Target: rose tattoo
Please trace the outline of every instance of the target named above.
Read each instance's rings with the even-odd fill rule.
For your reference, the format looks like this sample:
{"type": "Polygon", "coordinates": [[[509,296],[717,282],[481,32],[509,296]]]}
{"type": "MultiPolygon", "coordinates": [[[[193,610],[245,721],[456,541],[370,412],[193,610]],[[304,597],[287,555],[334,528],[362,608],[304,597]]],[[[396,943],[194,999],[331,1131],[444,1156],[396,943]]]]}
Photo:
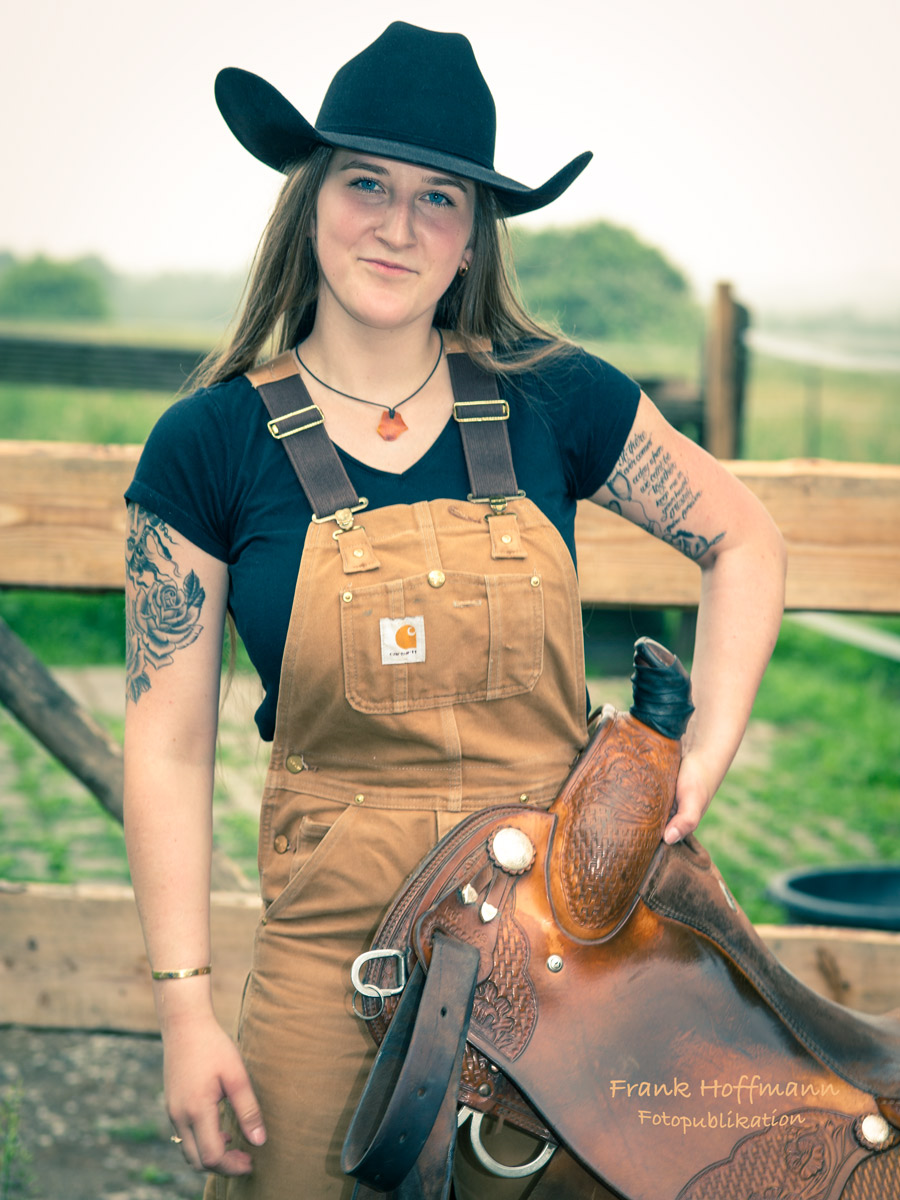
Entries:
{"type": "Polygon", "coordinates": [[[126,666],[127,694],[135,702],[152,686],[147,668],[158,670],[172,663],[174,651],[190,645],[203,629],[198,620],[206,595],[194,570],[181,581],[179,569],[170,548],[177,544],[166,524],[160,518],[136,505],[129,505],[130,523],[126,557],[126,573],[132,586],[126,606],[126,666]]]}

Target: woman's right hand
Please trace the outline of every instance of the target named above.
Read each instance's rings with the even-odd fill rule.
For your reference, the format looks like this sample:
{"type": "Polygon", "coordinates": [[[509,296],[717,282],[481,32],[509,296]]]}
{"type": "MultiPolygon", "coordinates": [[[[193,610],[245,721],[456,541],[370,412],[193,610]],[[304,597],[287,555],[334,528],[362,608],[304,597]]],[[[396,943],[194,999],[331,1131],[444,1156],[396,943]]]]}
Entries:
{"type": "Polygon", "coordinates": [[[263,1145],[266,1137],[261,1111],[240,1052],[212,1014],[202,1014],[183,1014],[167,1024],[163,1037],[165,1091],[168,1114],[178,1136],[186,1159],[197,1170],[209,1170],[222,1175],[246,1175],[253,1169],[249,1153],[228,1146],[228,1138],[221,1126],[219,1103],[226,1099],[232,1107],[243,1135],[251,1145],[263,1145]]]}

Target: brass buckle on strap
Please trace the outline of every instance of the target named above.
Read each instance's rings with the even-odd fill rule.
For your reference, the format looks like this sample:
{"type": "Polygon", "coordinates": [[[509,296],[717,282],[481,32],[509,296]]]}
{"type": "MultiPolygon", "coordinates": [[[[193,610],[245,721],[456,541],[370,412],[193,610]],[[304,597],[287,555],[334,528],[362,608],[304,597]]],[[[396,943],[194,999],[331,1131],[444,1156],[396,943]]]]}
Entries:
{"type": "Polygon", "coordinates": [[[497,496],[477,497],[471,494],[467,494],[467,500],[472,503],[483,503],[489,505],[494,515],[501,515],[505,512],[508,502],[513,500],[525,498],[526,494],[521,488],[515,495],[505,496],[497,496]]]}
{"type": "Polygon", "coordinates": [[[297,410],[272,419],[266,423],[271,436],[277,440],[282,440],[295,434],[324,424],[324,416],[319,406],[313,403],[297,410]],[[279,427],[279,423],[284,423],[292,418],[299,417],[312,412],[318,413],[318,419],[312,419],[301,425],[282,431],[279,427]]]}
{"type": "Polygon", "coordinates": [[[492,399],[490,400],[460,401],[455,402],[453,408],[453,417],[459,424],[503,421],[508,420],[510,411],[508,401],[501,399],[492,399]],[[499,407],[501,411],[496,415],[472,416],[461,415],[461,410],[476,407],[484,408],[488,406],[499,407]]]}
{"type": "Polygon", "coordinates": [[[338,509],[335,513],[320,517],[314,514],[312,516],[312,522],[319,524],[323,524],[333,520],[338,524],[340,532],[346,532],[353,528],[354,524],[353,514],[365,509],[368,504],[367,498],[361,497],[357,505],[338,509]]]}

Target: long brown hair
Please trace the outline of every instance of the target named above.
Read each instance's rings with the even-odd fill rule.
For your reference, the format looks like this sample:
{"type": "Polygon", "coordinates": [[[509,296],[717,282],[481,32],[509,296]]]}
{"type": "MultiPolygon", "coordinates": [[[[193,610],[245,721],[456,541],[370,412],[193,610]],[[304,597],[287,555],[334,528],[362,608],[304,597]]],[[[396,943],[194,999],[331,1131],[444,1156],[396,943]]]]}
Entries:
{"type": "MultiPolygon", "coordinates": [[[[288,174],[260,242],[234,329],[224,346],[214,350],[199,365],[185,385],[189,389],[230,379],[252,368],[261,359],[295,346],[311,332],[315,317],[319,282],[318,267],[308,231],[313,227],[318,197],[333,150],[322,145],[288,174]]],[[[521,370],[572,346],[560,333],[530,317],[518,294],[507,226],[493,191],[475,182],[473,261],[465,278],[457,276],[437,305],[434,322],[440,328],[453,331],[466,352],[487,369],[504,372],[521,370]],[[528,348],[499,363],[482,347],[487,340],[496,347],[525,342],[528,348]]]]}

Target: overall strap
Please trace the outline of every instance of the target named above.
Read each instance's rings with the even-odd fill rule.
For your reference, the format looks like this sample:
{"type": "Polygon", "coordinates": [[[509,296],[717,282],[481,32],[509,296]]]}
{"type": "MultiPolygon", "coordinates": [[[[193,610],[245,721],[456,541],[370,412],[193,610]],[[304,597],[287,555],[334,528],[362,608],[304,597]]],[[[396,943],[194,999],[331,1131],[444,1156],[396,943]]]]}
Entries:
{"type": "Polygon", "coordinates": [[[502,497],[509,499],[516,497],[518,490],[512,459],[507,424],[509,413],[509,404],[499,397],[497,376],[481,369],[464,353],[451,353],[447,358],[455,401],[453,413],[462,437],[471,490],[470,499],[483,500],[502,497]]]}
{"type": "MultiPolygon", "coordinates": [[[[299,374],[296,357],[291,350],[247,373],[248,379],[260,395],[270,415],[268,426],[271,435],[282,443],[318,521],[340,518],[366,506],[366,500],[359,497],[325,429],[323,413],[311,398],[299,374]]],[[[453,415],[461,434],[471,490],[470,500],[513,499],[518,493],[507,428],[509,404],[499,397],[496,376],[484,371],[463,353],[450,353],[447,360],[454,397],[453,415]]]]}
{"type": "Polygon", "coordinates": [[[343,529],[342,514],[347,513],[347,526],[352,525],[352,512],[366,506],[356,492],[325,428],[323,414],[311,398],[299,374],[295,355],[290,350],[246,375],[260,395],[270,415],[268,430],[275,439],[281,441],[310,504],[315,520],[328,520],[335,516],[343,529]]]}

